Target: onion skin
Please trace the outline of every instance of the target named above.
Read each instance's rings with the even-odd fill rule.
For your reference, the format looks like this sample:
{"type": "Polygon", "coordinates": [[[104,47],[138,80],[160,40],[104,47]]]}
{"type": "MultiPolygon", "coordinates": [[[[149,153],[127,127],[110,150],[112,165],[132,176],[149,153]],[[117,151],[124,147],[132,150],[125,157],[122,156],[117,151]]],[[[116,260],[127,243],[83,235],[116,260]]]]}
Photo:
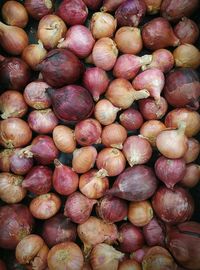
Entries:
{"type": "Polygon", "coordinates": [[[180,186],[181,185],[187,188],[192,188],[196,186],[199,182],[200,178],[200,167],[199,165],[194,163],[189,163],[191,164],[187,164],[186,169],[185,175],[184,176],[180,182],[180,186]]]}
{"type": "Polygon", "coordinates": [[[158,13],[160,10],[161,5],[162,1],[163,0],[144,0],[145,3],[147,7],[147,14],[153,15],[158,13]]]}
{"type": "Polygon", "coordinates": [[[24,238],[25,236],[30,234],[34,225],[34,221],[32,216],[29,210],[25,205],[19,204],[12,204],[14,205],[9,205],[1,206],[0,209],[0,246],[5,249],[15,249],[20,240],[24,238]]]}
{"type": "Polygon", "coordinates": [[[103,0],[103,5],[101,9],[101,11],[106,12],[111,12],[116,10],[122,3],[126,1],[127,0],[117,0],[113,2],[112,0],[103,0]]]}
{"type": "Polygon", "coordinates": [[[188,141],[188,148],[184,156],[183,157],[186,163],[187,164],[192,162],[196,160],[198,157],[200,153],[200,144],[197,140],[193,138],[189,138],[188,141]]]}
{"type": "Polygon", "coordinates": [[[150,98],[139,100],[139,109],[143,117],[147,120],[156,120],[160,119],[166,114],[168,107],[167,101],[161,96],[159,101],[159,105],[153,98],[150,98]]]}
{"type": "Polygon", "coordinates": [[[153,217],[153,210],[151,204],[147,201],[140,201],[138,202],[131,202],[129,205],[128,214],[128,218],[130,222],[134,225],[138,227],[142,227],[146,225],[150,222],[153,217]]]}
{"type": "Polygon", "coordinates": [[[10,170],[15,174],[19,175],[23,175],[27,174],[30,169],[32,168],[33,164],[33,158],[29,157],[31,158],[21,155],[21,149],[15,149],[13,153],[10,158],[10,170]]]}
{"type": "Polygon", "coordinates": [[[132,131],[138,129],[142,126],[144,120],[143,119],[142,115],[138,110],[131,108],[129,108],[121,113],[119,117],[120,122],[122,126],[124,126],[127,130],[132,131]]]}
{"type": "Polygon", "coordinates": [[[52,0],[46,0],[48,1],[40,0],[25,0],[24,3],[24,5],[30,16],[34,18],[35,20],[39,20],[46,15],[47,15],[53,12],[53,4],[52,0]]]}
{"type": "Polygon", "coordinates": [[[153,198],[152,203],[153,208],[155,212],[160,219],[166,223],[170,224],[174,224],[184,222],[190,219],[194,211],[194,204],[193,199],[189,193],[188,192],[188,191],[181,187],[176,186],[173,190],[172,190],[165,187],[160,187],[157,191],[153,198]]]}
{"type": "Polygon", "coordinates": [[[142,269],[139,263],[133,259],[126,259],[119,263],[119,267],[118,270],[142,270],[142,269]]]}
{"type": "Polygon", "coordinates": [[[0,171],[3,172],[10,172],[10,158],[14,152],[16,150],[14,149],[4,149],[0,151],[0,171]]]}
{"type": "Polygon", "coordinates": [[[163,223],[155,217],[148,223],[148,224],[143,227],[143,231],[144,237],[149,247],[150,246],[165,246],[165,227],[163,223]]]}
{"type": "Polygon", "coordinates": [[[73,152],[76,148],[76,142],[74,136],[74,131],[68,127],[63,125],[58,125],[54,128],[53,133],[53,140],[58,150],[64,153],[73,153],[73,152]]]}

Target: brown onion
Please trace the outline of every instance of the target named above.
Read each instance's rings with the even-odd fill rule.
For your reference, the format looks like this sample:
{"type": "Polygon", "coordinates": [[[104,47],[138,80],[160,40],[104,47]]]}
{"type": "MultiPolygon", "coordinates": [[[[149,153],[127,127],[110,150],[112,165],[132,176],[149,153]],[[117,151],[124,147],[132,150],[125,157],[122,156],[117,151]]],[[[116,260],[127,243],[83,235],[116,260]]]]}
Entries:
{"type": "Polygon", "coordinates": [[[115,39],[114,39],[120,52],[128,54],[137,54],[142,50],[143,44],[140,28],[125,26],[118,29],[115,35],[115,39]],[[134,43],[133,41],[134,39],[134,43]]]}
{"type": "Polygon", "coordinates": [[[15,149],[10,158],[10,170],[15,174],[19,175],[23,175],[27,174],[32,167],[33,165],[33,158],[31,157],[27,157],[21,153],[21,149],[15,149]]]}
{"type": "Polygon", "coordinates": [[[143,122],[143,118],[141,113],[137,110],[132,108],[130,108],[122,112],[119,117],[120,122],[122,126],[123,126],[128,130],[133,130],[138,129],[142,126],[143,122]]]}
{"type": "Polygon", "coordinates": [[[163,223],[155,217],[148,223],[148,224],[143,227],[143,233],[146,241],[149,247],[150,246],[157,246],[155,245],[164,246],[165,244],[165,228],[163,223]]]}
{"type": "Polygon", "coordinates": [[[141,201],[139,202],[132,202],[129,204],[128,215],[128,220],[134,225],[138,227],[142,227],[148,224],[153,217],[153,210],[151,204],[147,201],[141,201]]]}
{"type": "Polygon", "coordinates": [[[162,1],[163,0],[144,0],[145,3],[147,8],[147,13],[151,15],[157,14],[160,10],[161,5],[162,1]]]}
{"type": "Polygon", "coordinates": [[[76,142],[74,136],[74,131],[68,127],[63,125],[59,125],[55,127],[53,131],[53,140],[55,144],[58,149],[59,150],[64,153],[71,153],[75,150],[76,146],[76,142]]]}
{"type": "Polygon", "coordinates": [[[189,138],[188,141],[188,148],[184,156],[183,157],[186,163],[190,163],[194,161],[198,158],[200,151],[200,144],[197,140],[193,138],[189,138]]]}
{"type": "Polygon", "coordinates": [[[54,162],[55,167],[53,175],[53,186],[54,188],[59,194],[67,196],[77,190],[79,181],[79,178],[77,174],[69,167],[61,163],[59,160],[55,159],[54,162]]]}
{"type": "Polygon", "coordinates": [[[109,181],[107,177],[106,178],[107,172],[103,169],[102,169],[98,171],[95,169],[93,169],[80,176],[79,185],[79,190],[86,196],[91,199],[97,199],[101,198],[109,187],[109,181]]]}
{"type": "Polygon", "coordinates": [[[94,205],[95,203],[96,205],[97,201],[93,199],[90,199],[85,196],[81,193],[77,191],[68,196],[68,197],[65,204],[64,213],[65,216],[70,218],[70,220],[76,223],[81,224],[85,222],[90,216],[94,205]]]}
{"type": "Polygon", "coordinates": [[[190,219],[194,211],[194,204],[192,196],[190,195],[188,191],[181,187],[177,186],[172,190],[165,187],[160,187],[155,194],[152,201],[152,205],[155,212],[160,219],[166,223],[173,224],[184,222],[190,219]]]}
{"type": "Polygon", "coordinates": [[[61,206],[61,200],[59,196],[53,193],[45,193],[47,194],[43,194],[36,197],[30,202],[29,208],[31,213],[35,218],[40,219],[48,219],[55,215],[59,210],[61,206]]]}
{"type": "Polygon", "coordinates": [[[53,12],[53,1],[51,0],[25,0],[24,3],[26,9],[31,17],[32,17],[36,20],[39,20],[46,15],[47,15],[53,12]]]}
{"type": "Polygon", "coordinates": [[[196,186],[199,182],[200,178],[200,167],[199,165],[194,163],[191,163],[186,165],[186,171],[184,176],[180,182],[179,181],[180,185],[181,185],[187,188],[192,188],[196,186]]]}
{"type": "Polygon", "coordinates": [[[0,111],[2,112],[1,117],[2,119],[6,119],[10,117],[19,117],[19,118],[23,117],[26,113],[28,109],[28,107],[24,99],[22,94],[20,92],[13,90],[8,90],[1,94],[0,99],[0,111]]]}
{"type": "Polygon", "coordinates": [[[0,171],[3,172],[10,172],[10,158],[14,152],[16,150],[14,149],[4,149],[0,151],[0,171]]]}

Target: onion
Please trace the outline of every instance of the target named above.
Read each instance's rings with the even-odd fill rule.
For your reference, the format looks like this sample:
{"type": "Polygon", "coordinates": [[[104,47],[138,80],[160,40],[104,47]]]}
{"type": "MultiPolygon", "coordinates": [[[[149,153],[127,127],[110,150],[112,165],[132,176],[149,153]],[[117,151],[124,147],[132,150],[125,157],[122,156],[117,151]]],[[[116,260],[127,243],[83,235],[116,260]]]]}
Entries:
{"type": "Polygon", "coordinates": [[[192,44],[194,44],[197,40],[199,36],[199,29],[197,24],[192,20],[186,17],[183,17],[177,24],[174,28],[174,32],[176,36],[180,39],[181,44],[187,43],[192,44]]]}
{"type": "Polygon", "coordinates": [[[117,59],[118,54],[118,50],[116,44],[112,39],[108,37],[105,37],[98,40],[97,40],[93,48],[92,54],[92,58],[95,65],[96,66],[103,69],[103,70],[107,71],[111,70],[114,66],[117,59]]]}
{"type": "Polygon", "coordinates": [[[110,0],[103,0],[103,5],[101,9],[101,11],[106,12],[108,11],[109,12],[115,11],[122,3],[126,1],[127,0],[114,0],[116,1],[110,0]]]}
{"type": "Polygon", "coordinates": [[[59,119],[65,121],[63,122],[71,123],[75,123],[87,118],[92,114],[94,105],[92,98],[88,91],[84,88],[80,86],[76,85],[67,85],[62,88],[54,90],[50,88],[49,87],[47,91],[52,101],[53,108],[56,115],[59,119]]]}
{"type": "Polygon", "coordinates": [[[147,201],[141,201],[137,202],[132,202],[129,204],[128,215],[128,220],[134,225],[138,227],[142,227],[146,225],[150,222],[153,217],[153,210],[151,204],[147,201]]]}
{"type": "Polygon", "coordinates": [[[10,172],[10,158],[15,150],[16,149],[3,149],[5,150],[1,150],[0,153],[0,171],[3,172],[10,172]]]}
{"type": "Polygon", "coordinates": [[[49,167],[40,165],[38,166],[34,166],[28,173],[25,177],[24,182],[23,180],[22,186],[31,192],[32,192],[37,195],[39,195],[47,193],[51,190],[52,186],[52,171],[49,167]]]}
{"type": "Polygon", "coordinates": [[[86,196],[91,199],[97,199],[101,198],[109,187],[109,181],[107,177],[106,178],[107,172],[103,169],[98,171],[95,169],[93,169],[80,176],[79,185],[79,190],[86,196]]]}
{"type": "Polygon", "coordinates": [[[23,28],[27,25],[28,21],[28,15],[26,10],[23,5],[19,3],[16,1],[7,1],[2,7],[1,14],[2,12],[2,17],[5,23],[12,26],[17,26],[21,28],[23,28]]]}
{"type": "Polygon", "coordinates": [[[61,18],[69,25],[75,25],[84,24],[84,23],[87,18],[88,14],[88,10],[86,5],[85,4],[82,0],[73,0],[73,2],[70,0],[66,0],[62,1],[57,10],[57,15],[61,18]]]}
{"type": "Polygon", "coordinates": [[[188,107],[194,110],[198,110],[199,106],[199,101],[198,101],[200,94],[199,95],[199,90],[200,84],[197,72],[194,70],[190,68],[182,68],[178,69],[175,69],[170,72],[166,77],[165,85],[164,90],[164,95],[169,104],[175,107],[188,107]]]}
{"type": "Polygon", "coordinates": [[[144,45],[147,49],[154,50],[165,48],[171,46],[178,46],[180,42],[178,38],[176,37],[170,24],[167,19],[161,17],[157,17],[146,23],[143,28],[142,32],[142,36],[144,44],[144,45]]]}
{"type": "Polygon", "coordinates": [[[145,55],[141,57],[129,54],[124,54],[120,56],[119,57],[116,62],[113,70],[113,74],[115,77],[122,78],[129,80],[134,78],[137,74],[139,71],[141,66],[145,65],[151,62],[152,58],[152,56],[150,55],[145,55]]]}
{"type": "Polygon", "coordinates": [[[103,243],[96,245],[91,252],[90,257],[90,263],[92,267],[93,270],[104,270],[102,269],[116,270],[118,269],[119,261],[120,260],[124,257],[124,254],[118,251],[111,246],[107,244],[103,243]]]}
{"type": "Polygon", "coordinates": [[[57,88],[65,85],[68,84],[76,82],[80,77],[83,70],[83,66],[82,64],[77,57],[73,53],[68,50],[64,49],[54,49],[49,52],[44,59],[38,66],[37,64],[37,69],[41,72],[45,82],[46,82],[52,86],[57,88]]]}
{"type": "Polygon", "coordinates": [[[168,107],[167,101],[161,96],[159,100],[159,104],[152,98],[150,98],[139,100],[139,109],[143,117],[147,120],[155,120],[160,119],[166,114],[168,107]]]}
{"type": "Polygon", "coordinates": [[[151,15],[153,15],[159,13],[162,1],[163,0],[144,0],[145,3],[147,8],[147,13],[151,15]]]}
{"type": "Polygon", "coordinates": [[[175,62],[175,66],[178,67],[193,68],[195,69],[199,67],[200,65],[200,52],[196,46],[189,44],[183,44],[179,46],[173,51],[173,54],[175,62]]]}
{"type": "Polygon", "coordinates": [[[144,257],[146,253],[149,249],[149,247],[145,246],[143,246],[143,247],[139,249],[134,252],[133,251],[130,255],[130,258],[135,260],[136,261],[141,264],[144,257]]]}
{"type": "Polygon", "coordinates": [[[31,233],[34,223],[34,221],[29,210],[25,205],[21,204],[12,204],[14,205],[9,205],[1,206],[0,209],[0,247],[6,249],[15,249],[20,240],[31,233]]]}
{"type": "Polygon", "coordinates": [[[117,240],[118,236],[117,228],[115,224],[112,224],[106,223],[102,220],[92,216],[90,216],[85,223],[81,224],[78,225],[77,229],[78,235],[82,242],[83,242],[84,248],[84,253],[88,253],[91,249],[93,247],[96,245],[104,242],[108,244],[112,244],[117,240]]]}
{"type": "Polygon", "coordinates": [[[23,96],[20,92],[13,90],[8,90],[6,91],[0,95],[0,111],[2,112],[1,117],[2,119],[6,119],[10,117],[23,117],[26,113],[28,109],[28,107],[24,100],[23,96]]]}
{"type": "Polygon", "coordinates": [[[112,37],[115,31],[117,26],[117,22],[115,18],[110,14],[105,12],[97,12],[93,14],[91,19],[90,22],[90,29],[92,34],[95,39],[99,39],[105,37],[112,37]]]}
{"type": "Polygon", "coordinates": [[[58,160],[56,159],[54,162],[55,167],[53,175],[53,186],[54,188],[59,194],[67,196],[77,190],[79,181],[79,178],[77,174],[69,167],[63,164],[58,160]]]}
{"type": "Polygon", "coordinates": [[[66,269],[71,270],[81,270],[83,266],[84,260],[82,252],[79,246],[76,244],[72,242],[68,241],[68,242],[61,243],[56,245],[50,249],[47,260],[49,269],[51,270],[55,269],[64,270],[66,269]]]}
{"type": "Polygon", "coordinates": [[[152,149],[150,143],[144,138],[135,135],[128,137],[124,143],[123,148],[123,152],[128,162],[131,167],[135,165],[147,163],[150,159],[152,155],[152,149]]]}
{"type": "Polygon", "coordinates": [[[186,166],[185,162],[183,158],[175,159],[171,159],[165,158],[163,155],[156,160],[154,168],[157,176],[167,187],[173,189],[175,184],[176,184],[181,181],[185,174],[186,170],[186,166]]]}
{"type": "Polygon", "coordinates": [[[36,197],[30,202],[29,208],[31,213],[35,218],[40,219],[48,219],[55,215],[59,210],[61,206],[61,200],[59,196],[53,193],[46,193],[48,194],[43,194],[36,197]]]}
{"type": "Polygon", "coordinates": [[[27,123],[23,120],[19,118],[8,118],[8,119],[0,121],[0,145],[1,145],[7,148],[14,148],[21,147],[27,145],[30,141],[32,137],[32,133],[27,123]]]}
{"type": "Polygon", "coordinates": [[[152,203],[153,208],[155,212],[160,219],[166,223],[173,224],[184,222],[190,219],[194,211],[194,203],[192,198],[190,194],[184,188],[176,186],[173,190],[172,190],[165,187],[160,187],[157,191],[153,198],[152,203]]]}
{"type": "Polygon", "coordinates": [[[198,257],[200,247],[199,244],[199,239],[200,227],[199,223],[195,222],[186,222],[170,228],[169,228],[167,236],[167,245],[170,251],[179,264],[182,265],[188,269],[199,269],[200,265],[200,260],[199,255],[198,257]]]}
{"type": "Polygon", "coordinates": [[[187,164],[186,169],[185,175],[184,176],[180,182],[180,186],[181,185],[187,188],[192,188],[196,186],[199,182],[200,178],[200,166],[198,164],[190,163],[191,164],[187,164]]]}
{"type": "Polygon", "coordinates": [[[92,95],[94,100],[97,101],[99,100],[100,95],[104,93],[106,90],[110,81],[107,74],[103,69],[96,67],[90,67],[92,68],[87,68],[83,76],[83,84],[85,87],[85,88],[89,90],[89,91],[92,95]]]}
{"type": "Polygon", "coordinates": [[[118,269],[119,270],[142,270],[142,269],[139,263],[133,259],[125,259],[127,260],[122,260],[124,261],[120,262],[118,269]]]}
{"type": "Polygon", "coordinates": [[[138,91],[137,91],[134,89],[129,81],[123,78],[116,78],[118,79],[114,79],[110,84],[106,92],[106,98],[110,100],[113,104],[115,106],[125,109],[129,108],[135,100],[146,98],[150,95],[148,91],[146,89],[138,91]]]}
{"type": "Polygon", "coordinates": [[[99,170],[102,169],[106,170],[108,176],[116,176],[120,174],[125,168],[126,164],[126,161],[124,156],[121,151],[115,148],[113,148],[107,147],[100,151],[97,156],[96,165],[99,170]]]}
{"type": "Polygon", "coordinates": [[[164,246],[165,244],[165,229],[164,225],[161,221],[154,217],[148,224],[143,227],[143,233],[146,241],[149,247],[150,246],[156,246],[156,245],[160,246],[164,246]]]}
{"type": "Polygon", "coordinates": [[[117,116],[118,111],[122,110],[121,109],[114,106],[111,102],[106,99],[101,99],[103,100],[98,101],[95,106],[94,111],[95,118],[103,125],[107,125],[112,124],[115,120],[117,116]]]}
{"type": "Polygon", "coordinates": [[[174,2],[173,0],[163,0],[161,6],[161,15],[166,18],[170,21],[176,21],[180,19],[185,16],[189,16],[188,17],[198,8],[199,4],[198,0],[187,0],[183,2],[182,1],[178,1],[174,2]]]}
{"type": "Polygon", "coordinates": [[[152,53],[152,61],[149,63],[145,64],[142,66],[142,70],[145,70],[151,68],[155,68],[160,69],[163,73],[167,73],[168,72],[173,68],[174,64],[174,59],[173,55],[169,50],[165,49],[158,49],[152,53]]]}
{"type": "Polygon", "coordinates": [[[166,129],[166,127],[161,121],[155,120],[151,120],[144,122],[140,129],[140,137],[148,140],[152,147],[156,147],[156,139],[159,133],[164,130],[166,129]]]}
{"type": "Polygon", "coordinates": [[[142,50],[143,44],[142,38],[141,36],[141,32],[139,28],[135,27],[134,27],[125,26],[118,29],[115,35],[115,41],[120,52],[127,54],[132,54],[136,55],[137,54],[142,50]],[[134,42],[131,41],[135,40],[134,41],[134,42]]]}
{"type": "Polygon", "coordinates": [[[120,122],[122,126],[123,126],[128,130],[132,131],[133,130],[138,129],[142,126],[143,122],[143,118],[141,114],[138,110],[131,108],[130,108],[122,112],[119,117],[120,122]]]}
{"type": "Polygon", "coordinates": [[[142,0],[138,0],[134,1],[130,0],[127,0],[121,4],[118,8],[115,13],[115,16],[117,20],[118,26],[135,26],[137,27],[140,23],[145,15],[146,11],[146,5],[144,1],[142,0]]]}
{"type": "Polygon", "coordinates": [[[185,108],[181,108],[179,109],[175,109],[171,111],[166,115],[165,120],[165,125],[170,128],[176,128],[180,127],[180,125],[184,124],[185,126],[185,134],[187,137],[191,137],[197,135],[200,130],[200,114],[197,112],[185,108]]]}
{"type": "Polygon", "coordinates": [[[128,253],[135,251],[139,249],[143,246],[144,242],[144,238],[141,229],[128,222],[124,223],[119,227],[119,237],[118,239],[119,243],[119,247],[120,251],[128,253]]]}
{"type": "Polygon", "coordinates": [[[188,140],[186,136],[184,134],[185,127],[186,126],[182,125],[177,129],[167,129],[162,131],[157,135],[156,140],[156,145],[161,154],[168,158],[174,159],[183,157],[187,150],[188,146],[187,142],[188,140]]]}
{"type": "Polygon", "coordinates": [[[100,123],[96,120],[92,118],[88,118],[88,119],[80,121],[77,125],[76,123],[74,134],[76,140],[80,145],[84,146],[88,146],[93,144],[97,144],[101,142],[101,137],[102,129],[100,123]]]}
{"type": "Polygon", "coordinates": [[[65,204],[64,215],[70,218],[70,220],[76,223],[81,224],[85,222],[90,216],[92,211],[93,206],[97,203],[97,201],[93,199],[90,199],[83,195],[83,194],[79,192],[75,192],[68,196],[68,197],[65,204]]]}
{"type": "Polygon", "coordinates": [[[10,170],[15,174],[19,175],[23,175],[27,174],[32,167],[33,165],[33,158],[29,157],[26,157],[26,155],[21,154],[21,149],[15,149],[15,150],[12,154],[10,158],[10,170]]]}
{"type": "Polygon", "coordinates": [[[97,151],[95,147],[91,146],[86,146],[75,150],[73,153],[72,166],[73,170],[78,173],[85,173],[88,171],[92,168],[93,168],[97,157],[97,151]]]}
{"type": "MultiPolygon", "coordinates": [[[[102,1],[103,0],[83,0],[83,1],[89,9],[96,10],[98,10],[100,8],[102,1]]],[[[86,270],[85,268],[84,270],[86,270]]]]}
{"type": "Polygon", "coordinates": [[[51,105],[51,100],[47,93],[46,94],[46,89],[51,86],[46,83],[42,81],[35,81],[30,83],[25,87],[24,92],[24,98],[27,104],[31,107],[35,109],[46,109],[50,107],[51,105]]]}
{"type": "Polygon", "coordinates": [[[27,119],[30,128],[37,133],[43,134],[47,134],[52,132],[55,127],[57,126],[58,122],[58,120],[54,113],[51,109],[46,109],[44,110],[35,110],[31,112],[28,116],[28,121],[27,119]]]}
{"type": "Polygon", "coordinates": [[[55,245],[63,242],[70,241],[74,242],[76,239],[77,234],[76,229],[76,225],[69,219],[65,217],[61,214],[58,214],[53,217],[47,220],[43,223],[42,234],[42,236],[46,244],[50,247],[56,246],[55,245]]]}
{"type": "Polygon", "coordinates": [[[107,193],[120,198],[131,201],[140,201],[145,200],[149,198],[154,194],[157,187],[157,180],[153,171],[150,167],[143,165],[137,165],[131,168],[128,168],[122,173],[118,176],[114,183],[112,187],[107,193]]]}
{"type": "Polygon", "coordinates": [[[53,12],[53,1],[51,0],[25,0],[24,3],[26,9],[31,17],[32,17],[36,20],[39,20],[46,15],[47,15],[53,12]]]}
{"type": "Polygon", "coordinates": [[[186,163],[190,163],[196,160],[198,157],[200,153],[200,145],[198,141],[199,140],[197,140],[193,138],[189,138],[188,141],[188,148],[184,156],[183,157],[186,163]]]}
{"type": "Polygon", "coordinates": [[[18,58],[10,57],[11,58],[6,58],[2,61],[0,63],[0,89],[5,89],[5,90],[9,89],[16,90],[20,91],[21,90],[28,84],[31,78],[30,68],[28,66],[22,59],[18,58]]]}
{"type": "Polygon", "coordinates": [[[88,56],[92,51],[95,41],[91,33],[88,28],[82,25],[75,25],[71,27],[70,27],[66,34],[66,36],[64,40],[61,39],[59,42],[57,47],[60,48],[64,48],[68,49],[74,53],[74,54],[80,58],[84,58],[88,56]]]}
{"type": "Polygon", "coordinates": [[[71,153],[75,150],[76,146],[76,142],[74,136],[74,131],[68,127],[63,125],[59,125],[55,127],[53,131],[53,140],[55,144],[58,149],[59,150],[64,153],[71,153]]]}
{"type": "Polygon", "coordinates": [[[104,196],[98,203],[96,207],[96,212],[99,217],[102,218],[105,222],[112,223],[116,222],[121,221],[127,216],[128,211],[127,202],[119,198],[111,196],[107,195],[109,196],[104,196]]]}

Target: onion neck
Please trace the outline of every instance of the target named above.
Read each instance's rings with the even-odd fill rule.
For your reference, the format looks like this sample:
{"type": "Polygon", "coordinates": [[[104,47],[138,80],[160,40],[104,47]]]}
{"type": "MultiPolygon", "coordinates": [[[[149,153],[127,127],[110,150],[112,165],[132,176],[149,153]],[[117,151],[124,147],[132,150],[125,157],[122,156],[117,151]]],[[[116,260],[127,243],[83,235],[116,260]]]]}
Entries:
{"type": "Polygon", "coordinates": [[[44,3],[47,8],[50,9],[52,8],[52,1],[50,0],[44,0],[44,3]]]}
{"type": "Polygon", "coordinates": [[[143,98],[148,98],[150,95],[149,91],[145,89],[143,89],[138,91],[137,92],[134,88],[133,91],[132,95],[134,100],[132,101],[136,100],[145,99],[143,98]]]}
{"type": "Polygon", "coordinates": [[[103,169],[101,169],[94,175],[98,178],[103,178],[107,176],[109,176],[107,170],[106,170],[102,168],[103,169]]]}
{"type": "Polygon", "coordinates": [[[32,158],[33,157],[33,153],[31,151],[31,147],[33,146],[29,145],[31,146],[28,146],[24,148],[19,151],[18,156],[21,158],[25,157],[26,158],[32,158]]]}
{"type": "Polygon", "coordinates": [[[145,55],[141,57],[140,56],[140,61],[142,68],[143,71],[143,66],[146,70],[146,65],[148,65],[152,62],[153,56],[151,55],[145,55]]]}

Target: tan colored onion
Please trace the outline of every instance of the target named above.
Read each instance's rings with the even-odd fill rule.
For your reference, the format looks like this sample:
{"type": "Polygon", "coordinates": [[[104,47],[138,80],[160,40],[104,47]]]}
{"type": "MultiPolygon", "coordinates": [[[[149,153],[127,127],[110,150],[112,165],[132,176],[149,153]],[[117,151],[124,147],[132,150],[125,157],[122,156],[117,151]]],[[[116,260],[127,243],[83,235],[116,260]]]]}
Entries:
{"type": "Polygon", "coordinates": [[[163,0],[144,0],[145,3],[147,8],[147,13],[153,15],[159,13],[162,1],[163,0]]]}
{"type": "Polygon", "coordinates": [[[64,153],[73,153],[76,147],[76,142],[74,136],[74,131],[70,128],[66,126],[62,125],[59,125],[55,127],[53,131],[53,140],[55,144],[58,149],[59,150],[64,153]]]}
{"type": "Polygon", "coordinates": [[[141,266],[136,260],[132,259],[125,259],[127,260],[122,260],[124,261],[120,262],[118,270],[142,270],[142,267],[141,266]]]}

